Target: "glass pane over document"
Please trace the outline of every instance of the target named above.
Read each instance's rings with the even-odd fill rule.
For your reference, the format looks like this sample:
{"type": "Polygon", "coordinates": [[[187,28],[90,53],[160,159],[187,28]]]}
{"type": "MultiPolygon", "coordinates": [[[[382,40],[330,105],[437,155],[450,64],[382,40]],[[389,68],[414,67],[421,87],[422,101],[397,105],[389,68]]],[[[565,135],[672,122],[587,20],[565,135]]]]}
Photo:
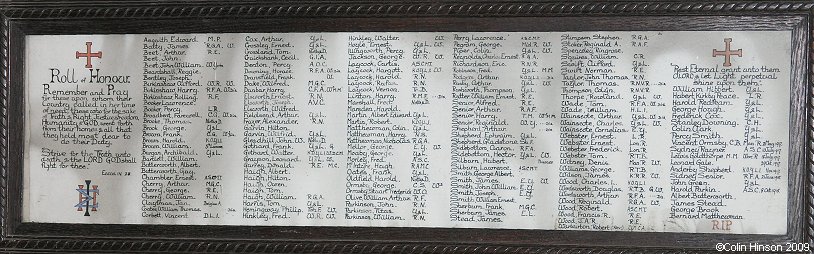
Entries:
{"type": "Polygon", "coordinates": [[[34,222],[81,223],[496,228],[749,234],[785,234],[787,225],[790,76],[790,32],[653,32],[393,33],[310,33],[27,36],[26,43],[27,158],[24,220],[34,222]]]}

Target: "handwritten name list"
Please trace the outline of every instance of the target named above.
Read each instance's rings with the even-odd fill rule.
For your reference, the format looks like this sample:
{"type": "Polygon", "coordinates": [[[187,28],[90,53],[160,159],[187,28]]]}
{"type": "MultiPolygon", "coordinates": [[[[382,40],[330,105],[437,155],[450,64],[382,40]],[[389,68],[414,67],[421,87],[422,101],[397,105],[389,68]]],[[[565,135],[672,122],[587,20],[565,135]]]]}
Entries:
{"type": "Polygon", "coordinates": [[[25,222],[82,223],[503,228],[563,230],[785,234],[787,225],[790,74],[790,32],[562,32],[486,33],[446,32],[442,33],[311,33],[28,36],[26,50],[26,158],[25,222]]]}

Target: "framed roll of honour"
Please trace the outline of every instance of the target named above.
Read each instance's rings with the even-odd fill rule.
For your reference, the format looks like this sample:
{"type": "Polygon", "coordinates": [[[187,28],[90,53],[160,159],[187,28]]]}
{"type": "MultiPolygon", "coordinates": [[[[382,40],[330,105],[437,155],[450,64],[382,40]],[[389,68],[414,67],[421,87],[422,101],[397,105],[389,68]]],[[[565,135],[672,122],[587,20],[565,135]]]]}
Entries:
{"type": "Polygon", "coordinates": [[[801,1],[651,2],[474,2],[377,1],[284,3],[188,1],[69,1],[53,4],[13,1],[3,4],[2,98],[3,128],[1,189],[3,251],[202,252],[480,252],[601,251],[809,251],[812,230],[810,76],[812,2],[801,1]]]}

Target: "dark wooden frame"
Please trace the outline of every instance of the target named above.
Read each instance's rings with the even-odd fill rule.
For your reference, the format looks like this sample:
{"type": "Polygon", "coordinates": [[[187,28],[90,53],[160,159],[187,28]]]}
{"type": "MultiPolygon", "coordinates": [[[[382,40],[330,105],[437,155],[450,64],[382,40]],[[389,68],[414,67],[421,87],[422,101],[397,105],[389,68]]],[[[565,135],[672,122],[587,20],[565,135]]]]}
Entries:
{"type": "Polygon", "coordinates": [[[0,66],[2,70],[0,93],[0,155],[0,251],[109,252],[352,252],[525,253],[536,252],[687,252],[714,251],[714,243],[814,243],[814,193],[812,195],[814,140],[814,92],[811,88],[812,28],[814,1],[764,1],[688,2],[684,1],[524,2],[511,0],[434,2],[427,0],[382,1],[286,2],[278,3],[247,1],[227,3],[213,0],[182,1],[170,0],[126,1],[102,1],[94,0],[57,2],[13,0],[0,4],[0,66]],[[530,31],[621,30],[792,30],[792,100],[790,116],[789,193],[789,234],[781,236],[659,233],[484,229],[411,228],[192,226],[150,225],[89,225],[22,222],[23,93],[25,35],[38,34],[142,33],[340,31],[530,31]]]}

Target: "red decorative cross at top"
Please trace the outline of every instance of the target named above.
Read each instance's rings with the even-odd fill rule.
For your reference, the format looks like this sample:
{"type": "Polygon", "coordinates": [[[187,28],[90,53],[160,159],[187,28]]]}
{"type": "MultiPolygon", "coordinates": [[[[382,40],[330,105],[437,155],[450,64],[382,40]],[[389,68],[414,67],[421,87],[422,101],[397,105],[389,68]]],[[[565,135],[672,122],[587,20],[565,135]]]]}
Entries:
{"type": "Polygon", "coordinates": [[[730,44],[732,40],[732,38],[726,38],[724,39],[725,45],[725,50],[721,51],[713,49],[713,57],[721,56],[725,56],[725,61],[723,65],[724,67],[728,67],[731,66],[730,57],[732,55],[739,56],[737,57],[742,57],[742,49],[740,49],[733,51],[730,50],[730,44]]]}
{"type": "Polygon", "coordinates": [[[81,53],[78,51],[76,51],[76,59],[78,59],[81,57],[85,57],[86,59],[86,63],[85,67],[88,68],[92,68],[91,59],[92,57],[101,58],[102,58],[102,53],[101,51],[93,53],[91,51],[92,42],[86,42],[86,45],[87,49],[86,53],[81,53]]]}

